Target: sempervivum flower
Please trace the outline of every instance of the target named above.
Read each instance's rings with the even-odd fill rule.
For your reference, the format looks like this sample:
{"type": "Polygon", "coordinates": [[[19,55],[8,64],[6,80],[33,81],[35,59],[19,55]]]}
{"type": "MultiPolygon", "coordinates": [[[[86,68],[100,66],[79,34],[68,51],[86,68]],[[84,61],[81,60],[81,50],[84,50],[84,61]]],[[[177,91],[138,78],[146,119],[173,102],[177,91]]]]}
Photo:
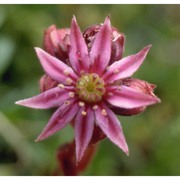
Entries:
{"type": "Polygon", "coordinates": [[[76,150],[76,158],[77,162],[80,161],[92,137],[94,127],[97,126],[104,132],[109,139],[127,154],[128,154],[128,147],[119,121],[113,112],[113,108],[121,108],[130,109],[148,106],[161,101],[154,95],[144,92],[144,86],[138,86],[129,81],[130,85],[124,82],[123,80],[131,76],[140,66],[144,60],[151,46],[146,47],[136,54],[124,58],[109,65],[111,54],[111,47],[112,43],[111,38],[111,28],[109,16],[107,17],[104,23],[99,30],[95,38],[90,51],[88,51],[88,48],[74,16],[71,25],[70,38],[69,59],[70,64],[69,66],[50,54],[39,48],[35,48],[37,55],[44,70],[50,77],[58,83],[58,85],[34,97],[16,102],[16,104],[39,109],[46,109],[56,107],[58,108],[52,116],[48,123],[36,141],[39,141],[47,138],[63,128],[73,120],[74,122],[76,150]]]}

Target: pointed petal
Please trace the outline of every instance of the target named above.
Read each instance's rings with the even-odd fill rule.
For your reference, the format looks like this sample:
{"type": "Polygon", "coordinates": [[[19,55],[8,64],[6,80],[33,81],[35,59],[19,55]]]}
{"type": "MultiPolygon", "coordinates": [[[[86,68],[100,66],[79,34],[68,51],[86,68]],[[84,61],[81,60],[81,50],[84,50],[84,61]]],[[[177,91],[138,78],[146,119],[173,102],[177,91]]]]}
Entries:
{"type": "Polygon", "coordinates": [[[127,79],[123,79],[122,82],[123,85],[130,87],[137,90],[138,91],[148,95],[155,96],[154,94],[154,90],[156,87],[156,85],[152,84],[149,83],[143,80],[138,79],[134,78],[125,78],[127,79]]]}
{"type": "Polygon", "coordinates": [[[95,110],[95,115],[97,123],[102,130],[107,136],[110,140],[120,148],[128,155],[128,148],[123,132],[121,125],[119,121],[113,112],[104,104],[103,105],[95,110]]]}
{"type": "Polygon", "coordinates": [[[69,56],[70,62],[73,68],[78,75],[82,70],[83,70],[87,72],[89,68],[90,62],[88,54],[88,51],[87,46],[85,42],[79,27],[76,21],[76,19],[77,18],[73,17],[71,25],[70,40],[71,47],[70,48],[69,56]]]}
{"type": "Polygon", "coordinates": [[[72,69],[68,66],[56,58],[47,53],[43,50],[39,48],[35,48],[36,52],[41,64],[44,69],[45,72],[53,79],[60,83],[66,84],[69,85],[69,81],[68,83],[67,79],[71,78],[76,78],[76,76],[72,69]]]}
{"type": "Polygon", "coordinates": [[[46,109],[59,106],[60,104],[69,98],[68,92],[65,90],[58,87],[56,87],[42,93],[38,95],[27,99],[21,100],[16,102],[16,104],[32,108],[39,109],[46,109]]]}
{"type": "Polygon", "coordinates": [[[90,107],[89,107],[85,110],[87,111],[83,110],[86,108],[81,108],[81,109],[77,115],[76,117],[75,124],[75,131],[76,149],[76,162],[79,162],[83,156],[86,149],[91,139],[93,133],[94,125],[94,113],[90,107]],[[82,112],[87,112],[86,113],[86,115],[83,115],[82,112]]]}
{"type": "Polygon", "coordinates": [[[42,132],[36,140],[36,141],[40,141],[45,139],[54,134],[58,131],[65,127],[75,116],[77,113],[79,109],[79,107],[77,103],[74,103],[74,101],[70,101],[69,99],[69,104],[65,103],[58,108],[53,115],[46,126],[42,132]]]}
{"type": "Polygon", "coordinates": [[[145,111],[146,107],[146,106],[141,107],[137,108],[133,108],[129,109],[117,107],[116,106],[108,105],[108,106],[114,113],[118,115],[129,116],[136,115],[141,113],[145,111]]]}
{"type": "Polygon", "coordinates": [[[90,54],[90,58],[92,67],[92,71],[97,73],[100,74],[104,71],[110,60],[111,50],[111,29],[110,20],[108,16],[105,21],[103,26],[101,28],[97,35],[92,47],[90,54]]]}
{"type": "Polygon", "coordinates": [[[123,85],[122,84],[121,89],[118,89],[112,90],[112,94],[114,95],[108,96],[107,95],[106,100],[111,104],[114,106],[118,106],[117,107],[130,109],[131,108],[137,108],[139,107],[151,105],[156,103],[160,102],[160,99],[154,96],[153,96],[146,94],[145,94],[134,88],[128,87],[123,85]]]}
{"type": "Polygon", "coordinates": [[[146,57],[146,56],[148,52],[151,47],[151,45],[149,45],[141,50],[141,51],[136,54],[126,57],[118,61],[117,61],[110,66],[107,71],[104,75],[103,79],[110,81],[114,81],[120,79],[127,78],[125,77],[130,77],[140,66],[143,62],[146,57]]]}

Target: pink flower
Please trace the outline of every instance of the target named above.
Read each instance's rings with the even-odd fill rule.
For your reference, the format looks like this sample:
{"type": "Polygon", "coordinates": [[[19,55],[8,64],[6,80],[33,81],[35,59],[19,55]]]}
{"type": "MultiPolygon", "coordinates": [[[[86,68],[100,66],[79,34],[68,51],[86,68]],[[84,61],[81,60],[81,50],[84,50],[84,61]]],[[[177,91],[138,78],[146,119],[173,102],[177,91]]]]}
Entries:
{"type": "Polygon", "coordinates": [[[40,141],[47,138],[63,128],[72,121],[74,121],[76,152],[76,162],[80,161],[88,145],[91,140],[94,128],[97,125],[106,135],[109,139],[127,154],[129,153],[128,148],[121,125],[114,113],[120,109],[124,109],[126,110],[140,108],[160,102],[160,100],[155,95],[151,93],[154,87],[144,81],[138,80],[127,79],[134,74],[143,62],[151,46],[150,45],[144,48],[139,52],[135,54],[114,62],[110,64],[112,46],[111,35],[111,26],[109,17],[106,18],[104,24],[100,27],[90,50],[89,50],[77,23],[75,17],[73,17],[70,32],[70,47],[68,51],[68,54],[70,65],[68,65],[43,50],[39,48],[35,48],[38,57],[43,68],[47,75],[57,82],[56,86],[43,92],[40,94],[31,98],[16,102],[16,104],[38,109],[45,109],[57,107],[57,109],[42,132],[39,136],[36,141],[40,141]]]}

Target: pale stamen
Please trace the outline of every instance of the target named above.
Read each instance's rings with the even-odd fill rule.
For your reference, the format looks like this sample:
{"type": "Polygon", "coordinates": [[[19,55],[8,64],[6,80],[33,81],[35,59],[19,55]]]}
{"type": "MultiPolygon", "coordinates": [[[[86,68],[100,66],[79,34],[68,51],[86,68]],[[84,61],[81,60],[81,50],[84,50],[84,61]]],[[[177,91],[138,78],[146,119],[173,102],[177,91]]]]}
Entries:
{"type": "Polygon", "coordinates": [[[87,112],[83,111],[80,113],[84,116],[88,115],[87,114],[87,112]]]}
{"type": "Polygon", "coordinates": [[[70,101],[65,101],[64,103],[65,105],[69,105],[70,103],[70,101]]]}
{"type": "Polygon", "coordinates": [[[97,110],[98,108],[97,104],[96,106],[95,104],[93,107],[94,110],[97,110]]]}
{"type": "Polygon", "coordinates": [[[107,116],[107,111],[104,109],[102,109],[101,113],[103,116],[107,116]]]}
{"type": "Polygon", "coordinates": [[[70,85],[71,85],[73,81],[71,80],[73,79],[67,78],[66,81],[67,84],[70,85]]]}
{"type": "Polygon", "coordinates": [[[69,92],[69,97],[73,98],[75,95],[75,93],[73,92],[69,92]]]}
{"type": "Polygon", "coordinates": [[[63,73],[67,76],[71,73],[67,70],[63,70],[65,71],[63,73]]]}
{"type": "Polygon", "coordinates": [[[79,104],[80,107],[84,107],[85,105],[85,103],[80,101],[79,104]]]}
{"type": "Polygon", "coordinates": [[[62,89],[64,89],[64,85],[62,84],[58,84],[58,87],[62,89]]]}

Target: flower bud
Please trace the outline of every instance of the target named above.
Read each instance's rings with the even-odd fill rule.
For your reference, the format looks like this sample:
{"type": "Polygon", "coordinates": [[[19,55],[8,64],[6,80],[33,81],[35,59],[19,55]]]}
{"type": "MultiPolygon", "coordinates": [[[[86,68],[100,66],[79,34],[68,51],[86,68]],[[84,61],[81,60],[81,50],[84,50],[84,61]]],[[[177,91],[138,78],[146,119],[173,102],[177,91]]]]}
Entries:
{"type": "MultiPolygon", "coordinates": [[[[57,158],[59,169],[62,171],[63,175],[69,176],[73,176],[78,175],[85,170],[91,161],[96,151],[97,145],[89,145],[86,150],[83,157],[79,163],[78,164],[76,163],[75,150],[75,141],[69,143],[67,143],[59,147],[58,151],[57,152],[57,158]]],[[[57,172],[56,175],[59,175],[57,172]]]]}
{"type": "MultiPolygon", "coordinates": [[[[123,54],[124,50],[125,37],[123,33],[118,32],[116,28],[112,27],[111,28],[111,43],[112,41],[111,50],[111,54],[110,63],[108,64],[112,64],[113,62],[121,59],[123,54]]],[[[89,52],[90,51],[95,39],[97,34],[102,26],[102,24],[98,25],[93,25],[85,29],[85,31],[83,33],[84,38],[86,43],[88,47],[89,52]]]]}
{"type": "Polygon", "coordinates": [[[44,49],[53,56],[57,57],[59,59],[65,63],[68,58],[68,47],[70,44],[69,38],[70,30],[69,28],[59,29],[57,29],[55,25],[51,25],[50,27],[45,30],[44,35],[44,49]]]}
{"type": "Polygon", "coordinates": [[[132,78],[127,78],[123,80],[122,83],[124,85],[135,89],[138,90],[138,91],[143,93],[146,94],[156,97],[153,92],[156,87],[156,85],[148,83],[148,82],[138,79],[132,78]]]}
{"type": "MultiPolygon", "coordinates": [[[[55,25],[51,25],[50,27],[45,30],[44,35],[44,48],[47,52],[53,56],[57,57],[60,60],[65,63],[68,63],[68,47],[70,44],[69,38],[70,30],[69,28],[59,29],[57,29],[55,25]]],[[[45,75],[42,76],[40,80],[40,88],[41,92],[43,92],[56,86],[57,84],[58,83],[49,76],[45,74],[45,75]]]]}
{"type": "Polygon", "coordinates": [[[49,76],[45,74],[40,78],[39,84],[40,82],[40,91],[43,92],[57,86],[59,84],[49,76]]]}
{"type": "MultiPolygon", "coordinates": [[[[124,85],[132,88],[138,90],[138,91],[148,95],[156,97],[153,92],[156,86],[156,85],[148,83],[148,82],[142,80],[131,78],[127,78],[123,80],[122,79],[122,84],[124,85]]],[[[129,116],[131,115],[135,115],[143,112],[146,108],[146,106],[141,107],[137,108],[130,109],[120,108],[112,106],[111,105],[111,110],[112,108],[113,112],[119,115],[129,116]]]]}

